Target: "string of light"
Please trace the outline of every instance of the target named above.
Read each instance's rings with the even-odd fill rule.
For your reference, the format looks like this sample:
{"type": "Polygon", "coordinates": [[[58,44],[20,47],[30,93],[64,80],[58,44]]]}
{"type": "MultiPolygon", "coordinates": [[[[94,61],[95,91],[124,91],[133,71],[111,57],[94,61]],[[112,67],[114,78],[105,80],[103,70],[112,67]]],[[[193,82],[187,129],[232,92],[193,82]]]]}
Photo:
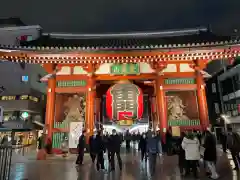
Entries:
{"type": "Polygon", "coordinates": [[[38,54],[24,53],[20,53],[20,55],[10,55],[12,53],[7,53],[8,55],[0,56],[0,58],[5,59],[16,62],[39,63],[67,63],[65,64],[74,63],[97,63],[95,64],[102,63],[125,63],[148,62],[153,62],[176,61],[188,61],[205,59],[209,60],[229,58],[234,58],[240,55],[240,50],[231,50],[227,51],[197,52],[199,53],[191,52],[180,53],[178,52],[167,52],[156,55],[140,56],[142,55],[124,55],[110,54],[109,56],[105,54],[103,55],[97,53],[90,56],[88,55],[84,56],[80,55],[65,55],[67,54],[59,55],[54,55],[45,54],[47,55],[38,54]]]}

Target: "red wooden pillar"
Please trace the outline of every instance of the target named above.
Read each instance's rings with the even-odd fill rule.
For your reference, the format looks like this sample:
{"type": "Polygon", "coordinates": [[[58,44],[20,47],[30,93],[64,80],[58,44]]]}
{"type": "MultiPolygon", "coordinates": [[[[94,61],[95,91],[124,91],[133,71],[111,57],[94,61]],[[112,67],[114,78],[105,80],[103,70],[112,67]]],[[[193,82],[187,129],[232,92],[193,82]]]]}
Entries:
{"type": "Polygon", "coordinates": [[[199,117],[201,125],[202,128],[205,129],[208,127],[209,127],[209,123],[208,108],[207,104],[205,88],[205,84],[202,76],[200,72],[198,70],[196,73],[197,94],[198,105],[199,117]]]}
{"type": "MultiPolygon", "coordinates": [[[[45,120],[45,124],[47,128],[47,138],[50,139],[52,138],[52,133],[54,121],[55,113],[55,100],[56,96],[55,92],[56,84],[56,79],[53,77],[48,80],[47,95],[46,113],[45,120]]],[[[49,73],[52,73],[55,69],[54,70],[55,66],[54,64],[45,64],[44,66],[45,70],[49,73]]]]}
{"type": "Polygon", "coordinates": [[[86,97],[86,113],[85,128],[87,131],[87,138],[88,138],[93,134],[95,122],[94,114],[95,110],[95,104],[96,90],[96,86],[94,77],[90,76],[88,80],[88,87],[86,97]]]}
{"type": "Polygon", "coordinates": [[[158,76],[156,80],[156,99],[157,105],[158,119],[160,127],[159,127],[161,132],[163,141],[165,142],[166,138],[166,134],[168,126],[167,121],[167,113],[165,97],[165,93],[163,87],[163,78],[159,76],[158,76]]]}

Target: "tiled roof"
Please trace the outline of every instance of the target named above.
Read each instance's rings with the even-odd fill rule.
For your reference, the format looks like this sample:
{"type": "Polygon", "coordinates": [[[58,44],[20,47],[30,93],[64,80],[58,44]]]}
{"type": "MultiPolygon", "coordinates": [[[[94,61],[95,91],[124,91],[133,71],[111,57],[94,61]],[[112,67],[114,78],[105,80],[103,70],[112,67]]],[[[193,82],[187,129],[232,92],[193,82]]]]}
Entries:
{"type": "Polygon", "coordinates": [[[38,39],[33,41],[27,42],[21,42],[21,46],[32,47],[38,47],[41,49],[56,48],[60,47],[66,49],[76,48],[81,49],[101,49],[118,50],[125,49],[123,50],[138,49],[149,49],[168,48],[181,47],[204,46],[211,46],[224,45],[230,43],[238,42],[232,41],[230,36],[218,36],[210,32],[200,32],[196,34],[185,35],[171,36],[164,37],[156,36],[129,36],[123,37],[125,36],[117,37],[110,36],[104,37],[96,37],[90,38],[86,37],[70,39],[71,38],[55,38],[47,35],[43,35],[38,39]]]}
{"type": "Polygon", "coordinates": [[[205,29],[196,30],[182,30],[176,31],[154,32],[107,34],[62,34],[52,33],[49,35],[43,34],[36,40],[28,42],[21,42],[21,46],[4,46],[0,47],[1,58],[16,62],[41,63],[99,63],[148,62],[186,61],[201,59],[213,60],[227,58],[234,58],[240,55],[240,40],[229,36],[218,36],[205,29]]]}

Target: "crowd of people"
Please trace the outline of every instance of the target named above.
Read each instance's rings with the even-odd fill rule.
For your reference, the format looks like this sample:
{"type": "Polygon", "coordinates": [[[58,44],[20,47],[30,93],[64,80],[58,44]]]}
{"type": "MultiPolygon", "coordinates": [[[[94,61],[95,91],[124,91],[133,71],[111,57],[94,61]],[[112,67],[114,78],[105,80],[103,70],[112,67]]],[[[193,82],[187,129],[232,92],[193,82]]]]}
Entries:
{"type": "Polygon", "coordinates": [[[216,170],[217,154],[217,144],[215,136],[211,131],[208,130],[203,133],[201,133],[194,131],[183,132],[181,133],[181,137],[178,141],[176,150],[176,154],[178,155],[180,173],[184,176],[189,176],[191,172],[192,172],[195,178],[198,179],[199,178],[198,173],[200,164],[200,160],[203,158],[204,165],[206,172],[207,175],[212,179],[216,179],[220,178],[216,170]]]}
{"type": "MultiPolygon", "coordinates": [[[[218,179],[219,175],[216,170],[216,167],[218,155],[217,145],[216,134],[212,133],[210,129],[202,133],[195,131],[182,132],[181,137],[178,141],[177,145],[176,152],[179,158],[179,167],[181,174],[185,176],[189,176],[192,171],[195,178],[198,178],[199,163],[202,158],[205,170],[207,175],[212,179],[218,179]]],[[[222,131],[219,138],[222,145],[223,152],[227,154],[227,148],[230,152],[235,166],[234,170],[240,170],[240,137],[237,132],[233,132],[232,128],[228,128],[227,130],[222,129],[222,131]]]]}
{"type": "MultiPolygon", "coordinates": [[[[114,128],[111,135],[107,134],[103,135],[102,131],[95,132],[93,136],[90,137],[89,142],[89,153],[94,164],[96,159],[96,166],[97,170],[105,170],[104,163],[104,153],[107,153],[108,160],[110,165],[110,171],[115,171],[115,155],[117,159],[120,171],[122,168],[122,160],[120,152],[121,152],[121,147],[124,141],[125,141],[127,153],[130,151],[130,143],[132,142],[133,146],[137,145],[138,148],[141,153],[141,160],[147,162],[147,156],[149,159],[150,171],[153,175],[155,171],[157,155],[162,154],[161,143],[161,139],[159,134],[151,131],[141,134],[140,133],[136,134],[130,134],[127,130],[126,134],[118,134],[114,128]]],[[[83,165],[84,153],[86,146],[86,133],[84,130],[79,139],[78,150],[79,153],[76,162],[77,165],[83,165]]]]}
{"type": "MultiPolygon", "coordinates": [[[[93,163],[96,163],[96,167],[97,171],[106,169],[104,162],[105,160],[109,161],[110,171],[115,171],[115,156],[117,157],[118,165],[121,172],[123,165],[121,154],[121,147],[125,144],[127,152],[130,152],[131,147],[139,147],[137,148],[141,153],[141,159],[143,163],[149,161],[149,168],[151,175],[154,175],[156,167],[157,157],[162,155],[164,153],[169,156],[173,155],[177,155],[179,168],[181,175],[187,177],[192,174],[197,180],[199,177],[200,165],[203,164],[207,176],[212,179],[218,179],[219,175],[216,169],[217,160],[218,160],[216,135],[209,130],[209,129],[203,132],[195,131],[190,131],[182,132],[180,137],[177,138],[172,136],[171,131],[166,132],[166,138],[163,142],[159,131],[158,133],[150,130],[145,133],[141,134],[140,133],[132,134],[128,131],[124,134],[120,134],[114,129],[111,134],[103,134],[103,130],[96,131],[89,139],[89,144],[87,141],[86,131],[83,131],[78,143],[78,156],[76,162],[77,165],[83,165],[85,151],[87,147],[93,163]],[[106,153],[106,157],[103,155],[106,153]]],[[[239,170],[240,166],[240,137],[238,133],[234,132],[229,128],[228,130],[221,133],[220,140],[221,141],[224,153],[228,149],[232,156],[235,166],[234,170],[239,170]]]]}

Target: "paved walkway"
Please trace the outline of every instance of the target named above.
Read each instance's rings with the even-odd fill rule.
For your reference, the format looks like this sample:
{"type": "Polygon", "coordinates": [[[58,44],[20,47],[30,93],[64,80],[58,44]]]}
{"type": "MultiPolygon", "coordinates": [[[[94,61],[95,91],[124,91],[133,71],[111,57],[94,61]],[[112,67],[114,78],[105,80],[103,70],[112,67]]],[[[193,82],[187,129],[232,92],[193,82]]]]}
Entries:
{"type": "MultiPolygon", "coordinates": [[[[85,156],[85,162],[84,166],[80,167],[76,167],[74,162],[75,162],[76,155],[71,155],[65,159],[59,156],[49,157],[49,159],[45,161],[36,161],[34,156],[28,157],[16,158],[15,156],[13,163],[11,176],[10,180],[21,180],[25,178],[29,180],[151,180],[182,180],[181,176],[179,175],[179,171],[177,165],[177,157],[175,156],[170,157],[164,156],[158,159],[157,167],[158,171],[156,172],[155,177],[151,178],[148,171],[148,164],[143,163],[139,160],[140,158],[139,153],[132,153],[128,154],[122,153],[122,157],[124,165],[122,173],[117,168],[115,172],[97,172],[92,164],[88,155],[85,156]]],[[[235,172],[231,170],[231,166],[227,157],[224,153],[219,159],[217,168],[222,180],[234,180],[240,179],[235,172]]],[[[209,179],[205,177],[203,169],[201,169],[200,180],[209,179]]],[[[108,164],[106,160],[106,167],[108,167],[108,164]]]]}

